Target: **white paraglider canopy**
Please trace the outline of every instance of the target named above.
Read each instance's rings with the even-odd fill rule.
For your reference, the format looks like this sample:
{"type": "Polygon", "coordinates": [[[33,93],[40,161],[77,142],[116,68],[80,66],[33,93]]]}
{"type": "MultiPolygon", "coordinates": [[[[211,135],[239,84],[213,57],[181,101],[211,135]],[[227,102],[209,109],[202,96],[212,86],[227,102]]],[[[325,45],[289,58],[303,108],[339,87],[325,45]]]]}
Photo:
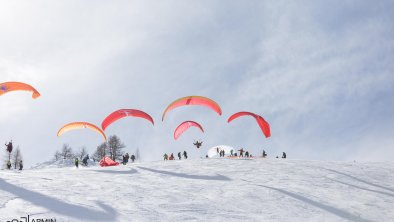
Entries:
{"type": "Polygon", "coordinates": [[[219,152],[222,150],[226,151],[225,152],[225,156],[230,155],[230,151],[233,150],[235,153],[236,151],[236,149],[230,146],[226,145],[217,145],[219,146],[215,146],[209,149],[207,154],[209,158],[215,157],[219,157],[219,153],[217,151],[217,148],[219,148],[219,152]]]}

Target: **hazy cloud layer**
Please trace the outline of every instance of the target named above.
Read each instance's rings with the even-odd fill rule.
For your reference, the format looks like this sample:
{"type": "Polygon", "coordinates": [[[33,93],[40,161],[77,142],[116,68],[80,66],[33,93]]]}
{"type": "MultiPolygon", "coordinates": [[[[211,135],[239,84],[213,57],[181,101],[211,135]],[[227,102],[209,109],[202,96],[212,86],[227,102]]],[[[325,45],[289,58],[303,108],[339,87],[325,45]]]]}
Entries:
{"type": "Polygon", "coordinates": [[[0,81],[21,81],[32,83],[43,95],[34,101],[25,93],[10,93],[0,98],[0,142],[12,139],[21,149],[28,164],[49,159],[66,142],[76,149],[85,145],[92,153],[100,142],[100,137],[89,131],[70,132],[57,139],[56,134],[61,125],[74,121],[85,121],[100,125],[105,116],[118,108],[136,108],[148,112],[155,119],[155,126],[141,119],[124,119],[106,129],[107,135],[117,134],[127,146],[127,151],[132,152],[138,147],[144,160],[159,160],[165,152],[190,151],[190,156],[204,156],[210,146],[221,144],[247,148],[256,156],[265,148],[271,157],[285,150],[290,158],[316,159],[385,161],[394,158],[393,144],[394,126],[394,64],[394,24],[393,3],[389,1],[329,1],[312,2],[264,1],[161,1],[58,1],[3,2],[0,8],[0,81]],[[210,97],[219,103],[224,111],[222,117],[203,107],[184,107],[170,112],[165,121],[161,122],[162,112],[171,101],[187,95],[200,95],[210,97]],[[244,110],[259,113],[271,124],[272,137],[266,140],[252,118],[240,118],[229,124],[225,121],[233,113],[244,110]],[[176,126],[185,120],[196,120],[205,128],[205,135],[193,129],[174,142],[172,135],[176,126]],[[204,139],[204,147],[198,151],[191,145],[194,139],[204,139]]]}

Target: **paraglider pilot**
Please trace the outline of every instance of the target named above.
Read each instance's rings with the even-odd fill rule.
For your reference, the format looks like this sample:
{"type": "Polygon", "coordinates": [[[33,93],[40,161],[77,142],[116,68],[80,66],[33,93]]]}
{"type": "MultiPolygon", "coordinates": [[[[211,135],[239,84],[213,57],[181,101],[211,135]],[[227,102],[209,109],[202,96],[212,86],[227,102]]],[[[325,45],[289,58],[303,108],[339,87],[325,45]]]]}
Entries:
{"type": "Polygon", "coordinates": [[[202,142],[197,141],[194,143],[192,144],[194,145],[198,148],[200,148],[201,147],[203,142],[201,141],[202,142]]]}
{"type": "Polygon", "coordinates": [[[7,144],[5,144],[6,148],[6,150],[10,153],[11,153],[13,149],[12,140],[7,144]]]}

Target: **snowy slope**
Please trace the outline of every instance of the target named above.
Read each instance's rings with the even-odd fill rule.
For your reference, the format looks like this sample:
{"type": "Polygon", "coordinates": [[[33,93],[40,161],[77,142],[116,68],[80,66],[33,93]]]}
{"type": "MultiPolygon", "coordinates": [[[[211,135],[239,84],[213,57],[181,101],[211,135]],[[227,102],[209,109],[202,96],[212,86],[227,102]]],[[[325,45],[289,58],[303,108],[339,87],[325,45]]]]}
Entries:
{"type": "Polygon", "coordinates": [[[42,167],[21,172],[4,170],[0,170],[0,222],[30,215],[30,219],[51,218],[57,221],[394,221],[394,163],[360,163],[326,162],[272,159],[199,159],[177,161],[141,163],[105,168],[95,166],[77,169],[73,167],[42,167]]]}

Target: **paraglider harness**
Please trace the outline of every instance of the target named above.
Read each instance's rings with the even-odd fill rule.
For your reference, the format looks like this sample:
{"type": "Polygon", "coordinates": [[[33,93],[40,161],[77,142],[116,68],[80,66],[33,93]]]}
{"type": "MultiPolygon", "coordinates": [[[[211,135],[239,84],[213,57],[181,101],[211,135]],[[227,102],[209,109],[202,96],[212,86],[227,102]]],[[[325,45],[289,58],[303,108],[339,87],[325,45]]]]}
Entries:
{"type": "Polygon", "coordinates": [[[6,149],[9,153],[9,156],[7,164],[7,168],[10,169],[11,167],[11,163],[10,161],[11,157],[11,153],[13,149],[12,140],[7,144],[6,145],[5,143],[6,149]]]}
{"type": "Polygon", "coordinates": [[[194,145],[198,148],[200,148],[201,147],[203,142],[201,141],[202,142],[197,141],[194,143],[192,144],[194,145]]]}
{"type": "Polygon", "coordinates": [[[7,144],[4,145],[8,148],[5,149],[10,153],[12,152],[13,148],[12,141],[7,144]]]}

